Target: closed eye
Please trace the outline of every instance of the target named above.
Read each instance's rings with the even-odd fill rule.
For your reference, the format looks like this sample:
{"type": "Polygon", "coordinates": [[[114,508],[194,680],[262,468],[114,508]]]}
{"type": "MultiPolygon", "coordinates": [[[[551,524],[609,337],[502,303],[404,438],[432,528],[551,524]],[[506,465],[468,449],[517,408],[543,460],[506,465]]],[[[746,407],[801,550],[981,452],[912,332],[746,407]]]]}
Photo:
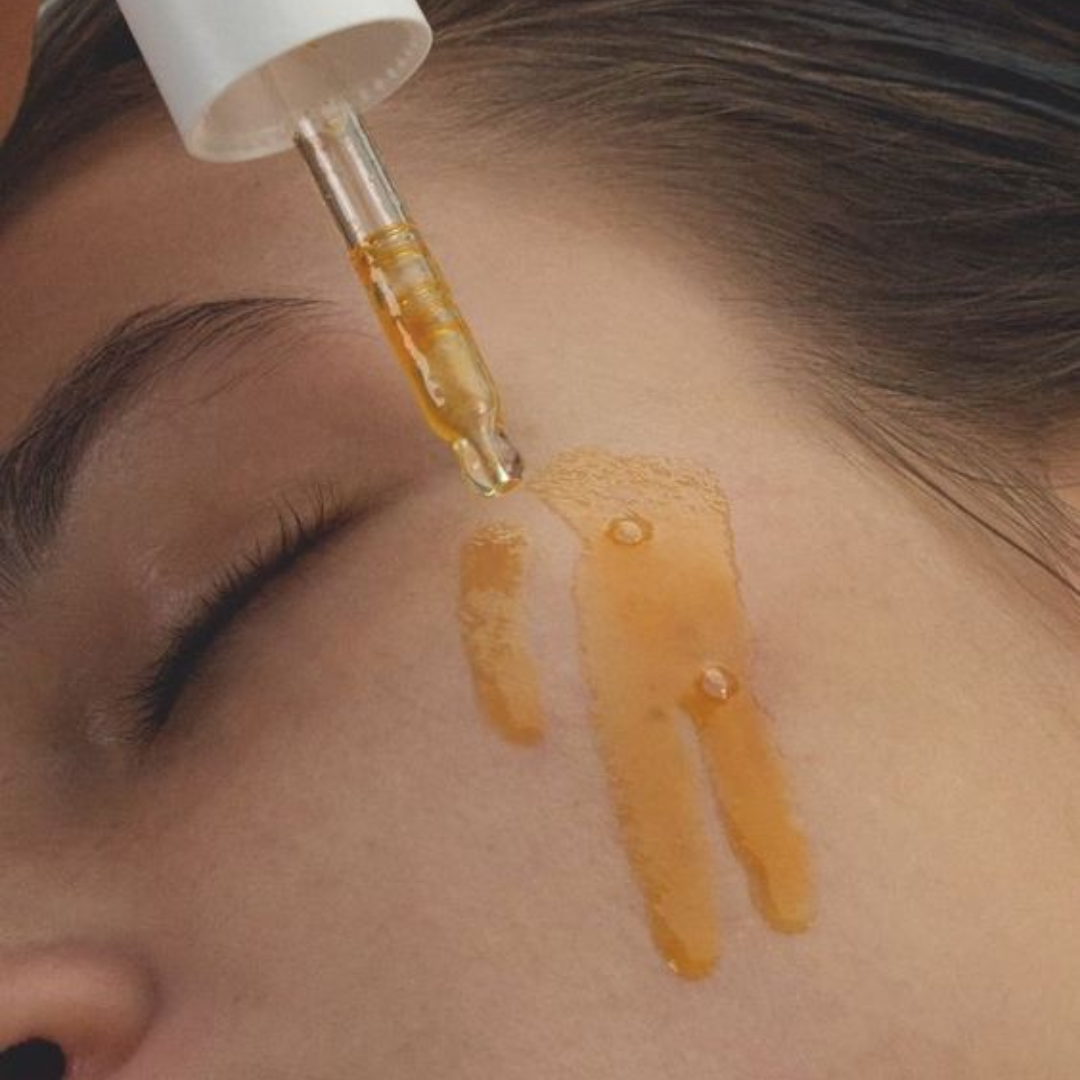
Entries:
{"type": "Polygon", "coordinates": [[[285,501],[277,507],[277,530],[271,541],[260,540],[219,577],[197,604],[194,611],[169,631],[166,644],[156,659],[136,678],[133,688],[125,695],[126,715],[120,741],[144,751],[167,725],[187,687],[199,676],[223,638],[270,588],[362,515],[361,509],[342,500],[333,490],[322,486],[300,505],[285,501]]]}

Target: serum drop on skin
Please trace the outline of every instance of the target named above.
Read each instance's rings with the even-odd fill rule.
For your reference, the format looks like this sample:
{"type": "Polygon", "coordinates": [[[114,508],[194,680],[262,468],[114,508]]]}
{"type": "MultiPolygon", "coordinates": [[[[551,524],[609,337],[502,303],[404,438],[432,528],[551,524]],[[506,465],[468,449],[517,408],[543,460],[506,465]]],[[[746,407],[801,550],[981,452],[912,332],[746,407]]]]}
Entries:
{"type": "MultiPolygon", "coordinates": [[[[805,930],[813,919],[814,893],[808,849],[795,819],[782,766],[749,679],[750,635],[739,594],[727,505],[717,481],[704,469],[661,459],[617,456],[594,449],[561,454],[529,487],[579,535],[582,549],[574,586],[583,667],[592,697],[591,712],[621,840],[642,896],[654,942],[672,969],[690,979],[712,972],[722,947],[716,892],[717,857],[704,826],[710,792],[702,793],[681,724],[691,720],[715,807],[747,875],[753,900],[770,926],[785,933],[805,930]]],[[[462,601],[469,656],[482,705],[499,728],[506,725],[505,709],[514,709],[509,691],[493,694],[484,686],[525,686],[516,674],[528,652],[523,634],[505,632],[506,596],[494,604],[471,599],[471,583],[489,567],[506,566],[506,554],[488,549],[493,537],[482,531],[466,547],[462,601]],[[478,621],[501,633],[506,649],[475,648],[478,621]]],[[[535,682],[520,701],[522,723],[538,726],[535,682]]],[[[521,574],[491,570],[517,598],[520,606],[521,574]]]]}

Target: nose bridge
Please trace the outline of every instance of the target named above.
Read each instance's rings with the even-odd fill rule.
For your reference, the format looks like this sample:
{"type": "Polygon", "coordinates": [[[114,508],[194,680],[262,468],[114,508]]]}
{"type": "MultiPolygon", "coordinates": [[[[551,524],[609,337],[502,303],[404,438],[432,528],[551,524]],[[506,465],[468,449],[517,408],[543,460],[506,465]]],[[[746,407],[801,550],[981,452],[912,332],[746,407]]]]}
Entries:
{"type": "Polygon", "coordinates": [[[150,1026],[155,1006],[154,983],[147,968],[121,950],[74,944],[60,944],[0,951],[0,1076],[19,1078],[16,1071],[5,1071],[4,1060],[17,1061],[26,1051],[17,1049],[35,1041],[55,1044],[64,1055],[67,1076],[74,1080],[108,1080],[134,1054],[150,1026]]]}

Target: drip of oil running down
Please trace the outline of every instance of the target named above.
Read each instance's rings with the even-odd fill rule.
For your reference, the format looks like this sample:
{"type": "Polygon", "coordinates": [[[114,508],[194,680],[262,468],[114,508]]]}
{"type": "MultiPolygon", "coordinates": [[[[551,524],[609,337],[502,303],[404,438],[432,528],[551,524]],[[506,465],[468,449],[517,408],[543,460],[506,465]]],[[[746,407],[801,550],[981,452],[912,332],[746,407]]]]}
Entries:
{"type": "MultiPolygon", "coordinates": [[[[726,502],[716,481],[703,469],[654,458],[621,458],[601,451],[579,450],[560,455],[530,487],[578,533],[583,547],[575,584],[584,670],[592,696],[593,718],[625,849],[646,905],[653,938],[670,965],[685,977],[701,977],[713,969],[720,950],[714,859],[707,837],[694,767],[678,726],[680,712],[690,717],[727,835],[748,876],[756,905],[772,928],[793,933],[807,928],[813,917],[813,886],[805,840],[794,822],[781,765],[748,679],[749,635],[738,592],[726,502]]],[[[516,741],[535,741],[542,731],[535,671],[524,642],[521,583],[524,534],[504,526],[478,534],[465,550],[461,598],[466,647],[482,703],[496,725],[516,741]]]]}
{"type": "Polygon", "coordinates": [[[479,529],[462,550],[459,615],[478,698],[491,721],[509,741],[528,744],[540,741],[544,729],[538,677],[526,638],[522,588],[527,539],[523,531],[515,526],[496,524],[479,529]]]}

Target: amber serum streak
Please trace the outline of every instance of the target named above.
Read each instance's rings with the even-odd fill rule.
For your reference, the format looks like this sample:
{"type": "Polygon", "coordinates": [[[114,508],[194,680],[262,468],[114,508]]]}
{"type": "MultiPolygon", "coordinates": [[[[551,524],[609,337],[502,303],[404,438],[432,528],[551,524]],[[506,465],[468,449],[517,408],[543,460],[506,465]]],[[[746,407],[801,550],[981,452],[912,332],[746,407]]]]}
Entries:
{"type": "Polygon", "coordinates": [[[696,978],[711,971],[721,948],[715,890],[715,857],[707,837],[692,748],[680,730],[680,712],[689,717],[729,839],[748,876],[756,905],[772,928],[790,932],[806,929],[813,917],[813,885],[805,841],[795,822],[782,767],[750,683],[748,626],[739,597],[726,501],[715,479],[704,469],[660,459],[616,456],[602,451],[578,450],[560,455],[530,487],[579,534],[583,547],[575,584],[585,674],[593,696],[593,714],[623,841],[647,908],[654,940],[675,971],[696,978]]]}
{"type": "Polygon", "coordinates": [[[464,643],[480,704],[496,728],[511,742],[531,744],[542,740],[544,727],[536,669],[527,643],[522,589],[527,540],[520,527],[494,523],[480,528],[462,548],[459,611],[464,643]]]}

